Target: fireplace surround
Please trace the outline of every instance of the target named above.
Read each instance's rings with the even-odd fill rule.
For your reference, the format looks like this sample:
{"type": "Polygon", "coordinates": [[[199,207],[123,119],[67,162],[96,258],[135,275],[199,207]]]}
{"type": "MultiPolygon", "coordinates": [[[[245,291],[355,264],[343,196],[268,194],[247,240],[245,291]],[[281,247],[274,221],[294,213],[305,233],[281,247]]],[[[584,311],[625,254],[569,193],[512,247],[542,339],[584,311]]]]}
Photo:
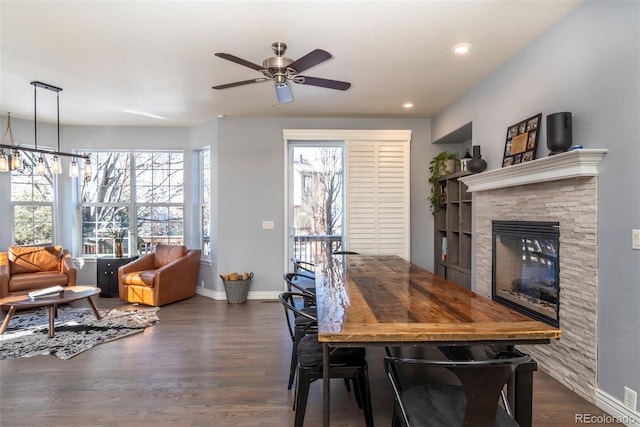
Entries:
{"type": "Polygon", "coordinates": [[[559,241],[559,281],[561,288],[562,302],[559,307],[559,326],[563,333],[562,338],[547,345],[521,346],[522,350],[532,355],[541,369],[584,398],[594,403],[597,383],[597,334],[598,254],[597,237],[598,209],[597,166],[607,150],[585,149],[563,153],[500,169],[491,170],[461,178],[473,196],[473,217],[474,241],[473,260],[473,290],[490,298],[492,283],[492,220],[557,222],[561,231],[559,241]]]}

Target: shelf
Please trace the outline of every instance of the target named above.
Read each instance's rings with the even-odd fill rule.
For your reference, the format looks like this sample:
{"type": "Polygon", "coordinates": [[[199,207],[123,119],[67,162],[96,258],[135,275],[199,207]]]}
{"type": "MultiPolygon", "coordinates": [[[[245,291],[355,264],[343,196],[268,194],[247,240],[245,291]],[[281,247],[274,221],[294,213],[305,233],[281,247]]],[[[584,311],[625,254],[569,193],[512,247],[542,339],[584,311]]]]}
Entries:
{"type": "Polygon", "coordinates": [[[469,192],[483,191],[528,184],[587,176],[598,176],[597,166],[608,150],[604,149],[582,149],[567,152],[515,165],[483,172],[461,178],[462,182],[467,185],[469,192]]]}
{"type": "Polygon", "coordinates": [[[439,177],[439,188],[446,188],[447,197],[443,207],[437,212],[434,218],[435,231],[434,236],[434,269],[436,274],[470,289],[471,279],[471,229],[472,209],[471,194],[467,190],[467,186],[458,179],[469,175],[469,171],[465,171],[439,177]]]}

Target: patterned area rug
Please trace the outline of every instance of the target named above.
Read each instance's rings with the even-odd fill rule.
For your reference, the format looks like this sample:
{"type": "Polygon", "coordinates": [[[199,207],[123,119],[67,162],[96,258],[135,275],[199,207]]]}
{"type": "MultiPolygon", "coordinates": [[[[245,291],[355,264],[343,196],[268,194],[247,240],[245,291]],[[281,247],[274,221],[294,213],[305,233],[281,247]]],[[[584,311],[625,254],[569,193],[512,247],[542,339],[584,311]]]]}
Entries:
{"type": "Polygon", "coordinates": [[[55,334],[53,338],[48,338],[48,308],[23,314],[16,314],[11,318],[6,333],[0,336],[0,359],[9,359],[39,355],[54,355],[61,359],[66,360],[97,345],[142,332],[147,327],[155,325],[160,321],[157,315],[158,308],[138,308],[130,310],[98,310],[103,318],[98,321],[90,308],[73,308],[63,307],[58,309],[58,315],[55,321],[55,334]]]}

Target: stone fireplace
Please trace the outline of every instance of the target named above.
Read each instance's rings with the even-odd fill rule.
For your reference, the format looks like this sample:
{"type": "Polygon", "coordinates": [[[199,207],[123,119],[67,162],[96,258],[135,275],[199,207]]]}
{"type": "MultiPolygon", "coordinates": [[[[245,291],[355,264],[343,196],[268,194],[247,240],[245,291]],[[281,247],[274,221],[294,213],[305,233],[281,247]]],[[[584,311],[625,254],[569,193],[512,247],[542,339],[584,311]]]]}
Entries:
{"type": "Polygon", "coordinates": [[[523,350],[535,357],[540,368],[569,388],[591,402],[595,402],[595,391],[597,384],[597,296],[598,281],[597,258],[597,165],[607,150],[577,150],[501,169],[493,170],[461,178],[473,194],[475,253],[475,291],[488,297],[492,296],[492,245],[493,221],[524,221],[557,223],[559,227],[559,282],[562,304],[558,307],[559,326],[563,333],[563,337],[546,345],[521,346],[523,350]]]}

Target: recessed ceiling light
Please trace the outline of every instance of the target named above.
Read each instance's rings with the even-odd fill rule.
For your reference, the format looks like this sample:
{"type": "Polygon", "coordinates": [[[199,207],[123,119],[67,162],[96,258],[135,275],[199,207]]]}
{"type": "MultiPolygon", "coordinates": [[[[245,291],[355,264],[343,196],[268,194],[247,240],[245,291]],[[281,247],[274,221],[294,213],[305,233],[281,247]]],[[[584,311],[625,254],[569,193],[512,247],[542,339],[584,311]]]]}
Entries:
{"type": "Polygon", "coordinates": [[[405,108],[413,108],[414,106],[415,105],[411,102],[406,102],[402,105],[404,109],[405,108]]]}
{"type": "Polygon", "coordinates": [[[466,43],[462,43],[454,46],[451,49],[453,52],[459,55],[463,55],[468,53],[471,49],[473,45],[466,43]]]}

